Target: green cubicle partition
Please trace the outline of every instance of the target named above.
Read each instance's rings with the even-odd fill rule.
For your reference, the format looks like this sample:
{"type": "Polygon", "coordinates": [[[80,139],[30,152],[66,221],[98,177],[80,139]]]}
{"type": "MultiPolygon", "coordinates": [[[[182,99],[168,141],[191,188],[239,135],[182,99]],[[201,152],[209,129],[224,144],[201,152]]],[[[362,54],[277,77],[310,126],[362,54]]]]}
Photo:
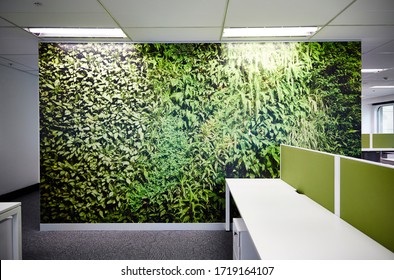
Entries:
{"type": "Polygon", "coordinates": [[[370,148],[370,134],[362,134],[361,137],[362,148],[365,149],[370,148]]]}
{"type": "Polygon", "coordinates": [[[334,212],[350,224],[394,252],[394,166],[380,164],[368,161],[310,150],[286,145],[281,145],[281,179],[332,212],[334,212]],[[335,177],[339,178],[335,186],[335,177]],[[336,206],[335,199],[339,199],[336,206]],[[337,195],[334,194],[337,189],[337,195]]]}
{"type": "Polygon", "coordinates": [[[394,148],[394,134],[373,134],[373,148],[394,148]]]}
{"type": "Polygon", "coordinates": [[[392,251],[394,251],[394,167],[380,165],[348,158],[341,158],[340,167],[341,176],[340,183],[340,204],[341,218],[343,219],[378,242],[392,251]]]}
{"type": "Polygon", "coordinates": [[[295,188],[297,191],[306,195],[324,207],[334,213],[334,162],[335,156],[325,153],[313,151],[305,149],[282,145],[281,148],[281,179],[295,188]]]}

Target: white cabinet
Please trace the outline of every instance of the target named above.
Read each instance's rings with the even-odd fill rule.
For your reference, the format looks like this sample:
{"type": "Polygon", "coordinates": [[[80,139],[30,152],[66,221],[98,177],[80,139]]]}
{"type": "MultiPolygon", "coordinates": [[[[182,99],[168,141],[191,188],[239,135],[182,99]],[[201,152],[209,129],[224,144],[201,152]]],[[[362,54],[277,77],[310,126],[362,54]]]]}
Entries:
{"type": "Polygon", "coordinates": [[[233,260],[256,260],[260,259],[259,255],[256,249],[252,240],[245,224],[242,218],[234,218],[233,221],[233,260]]]}
{"type": "Polygon", "coordinates": [[[9,259],[22,259],[21,236],[21,202],[15,203],[0,203],[0,259],[4,260],[9,259]]]}
{"type": "Polygon", "coordinates": [[[9,260],[13,258],[12,243],[12,218],[8,218],[0,222],[0,260],[9,260]]]}

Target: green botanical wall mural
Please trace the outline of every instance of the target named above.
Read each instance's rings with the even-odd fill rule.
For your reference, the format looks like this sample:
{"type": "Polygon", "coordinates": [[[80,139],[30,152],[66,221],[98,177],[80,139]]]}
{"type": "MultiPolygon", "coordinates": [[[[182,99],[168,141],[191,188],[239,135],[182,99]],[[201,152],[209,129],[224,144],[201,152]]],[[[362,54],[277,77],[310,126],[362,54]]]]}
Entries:
{"type": "Polygon", "coordinates": [[[360,125],[361,57],[359,42],[307,43],[158,44],[66,44],[40,43],[41,219],[42,223],[171,222],[220,222],[224,220],[225,177],[274,178],[279,176],[279,144],[284,143],[352,156],[359,156],[361,147],[360,125]]]}

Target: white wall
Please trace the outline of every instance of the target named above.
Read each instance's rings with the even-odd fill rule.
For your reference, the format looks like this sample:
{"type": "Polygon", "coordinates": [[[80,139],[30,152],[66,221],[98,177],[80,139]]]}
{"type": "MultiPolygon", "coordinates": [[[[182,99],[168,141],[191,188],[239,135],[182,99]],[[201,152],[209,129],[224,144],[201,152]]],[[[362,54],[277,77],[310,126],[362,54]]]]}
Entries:
{"type": "Polygon", "coordinates": [[[377,106],[373,106],[372,104],[377,103],[390,101],[394,100],[394,92],[393,94],[375,98],[362,99],[362,133],[365,134],[373,133],[377,133],[377,125],[376,114],[377,106]]]}
{"type": "Polygon", "coordinates": [[[363,134],[367,134],[374,133],[374,119],[373,106],[370,104],[364,104],[364,102],[362,102],[362,132],[363,134]]]}
{"type": "Polygon", "coordinates": [[[0,195],[26,187],[34,184],[39,183],[39,118],[38,77],[33,75],[0,65],[0,195]]]}

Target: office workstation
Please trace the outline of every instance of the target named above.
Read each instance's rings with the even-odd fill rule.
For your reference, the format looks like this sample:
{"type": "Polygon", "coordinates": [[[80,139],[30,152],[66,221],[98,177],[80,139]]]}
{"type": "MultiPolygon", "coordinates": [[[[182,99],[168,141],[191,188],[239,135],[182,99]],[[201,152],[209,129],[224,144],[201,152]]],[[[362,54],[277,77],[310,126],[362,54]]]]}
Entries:
{"type": "Polygon", "coordinates": [[[385,134],[381,133],[380,134],[376,133],[375,134],[371,133],[372,134],[362,134],[362,148],[363,158],[378,162],[394,165],[394,134],[386,133],[385,134]]]}
{"type": "Polygon", "coordinates": [[[258,254],[260,259],[394,259],[393,251],[394,245],[392,237],[394,232],[393,206],[394,192],[392,183],[394,179],[394,167],[372,164],[368,162],[295,147],[281,145],[281,179],[226,179],[227,191],[227,206],[226,229],[230,230],[230,198],[233,199],[258,254]]]}

